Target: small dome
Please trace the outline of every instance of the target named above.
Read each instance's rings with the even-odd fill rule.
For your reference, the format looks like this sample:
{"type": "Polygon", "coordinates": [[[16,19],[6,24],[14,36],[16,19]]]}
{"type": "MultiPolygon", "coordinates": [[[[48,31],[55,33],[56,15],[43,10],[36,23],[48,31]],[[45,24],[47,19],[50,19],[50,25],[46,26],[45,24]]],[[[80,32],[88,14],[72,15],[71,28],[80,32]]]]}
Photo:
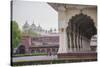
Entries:
{"type": "Polygon", "coordinates": [[[23,26],[23,28],[29,28],[29,23],[28,25],[27,20],[23,26]]]}
{"type": "Polygon", "coordinates": [[[37,27],[40,32],[42,29],[42,27],[40,25],[37,27]]]}
{"type": "Polygon", "coordinates": [[[36,30],[36,24],[35,26],[34,21],[30,27],[32,30],[36,30]]]}

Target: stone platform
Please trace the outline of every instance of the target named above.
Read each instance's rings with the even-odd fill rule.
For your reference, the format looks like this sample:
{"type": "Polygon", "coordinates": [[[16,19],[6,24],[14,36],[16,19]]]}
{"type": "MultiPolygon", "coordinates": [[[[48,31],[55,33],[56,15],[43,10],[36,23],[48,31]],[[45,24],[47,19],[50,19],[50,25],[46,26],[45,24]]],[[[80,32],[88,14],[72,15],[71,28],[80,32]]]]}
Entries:
{"type": "Polygon", "coordinates": [[[79,60],[84,59],[82,60],[87,59],[93,59],[97,60],[97,53],[96,52],[94,53],[58,53],[58,56],[57,54],[58,58],[65,59],[81,59],[79,60]]]}

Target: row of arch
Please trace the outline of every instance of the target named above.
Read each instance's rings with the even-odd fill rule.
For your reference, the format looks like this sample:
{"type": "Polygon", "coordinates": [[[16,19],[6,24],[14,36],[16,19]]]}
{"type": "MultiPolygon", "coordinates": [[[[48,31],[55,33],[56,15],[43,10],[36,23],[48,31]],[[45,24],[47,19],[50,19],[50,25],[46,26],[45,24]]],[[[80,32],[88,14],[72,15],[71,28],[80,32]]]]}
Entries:
{"type": "Polygon", "coordinates": [[[76,48],[76,50],[80,50],[82,47],[83,49],[83,47],[85,43],[83,42],[86,42],[86,44],[89,44],[90,41],[92,36],[96,34],[97,34],[97,30],[94,24],[93,18],[92,20],[91,17],[83,14],[84,13],[79,13],[81,14],[78,14],[74,16],[71,16],[73,17],[69,20],[68,25],[68,27],[66,29],[67,36],[68,46],[69,49],[73,49],[76,48]]]}

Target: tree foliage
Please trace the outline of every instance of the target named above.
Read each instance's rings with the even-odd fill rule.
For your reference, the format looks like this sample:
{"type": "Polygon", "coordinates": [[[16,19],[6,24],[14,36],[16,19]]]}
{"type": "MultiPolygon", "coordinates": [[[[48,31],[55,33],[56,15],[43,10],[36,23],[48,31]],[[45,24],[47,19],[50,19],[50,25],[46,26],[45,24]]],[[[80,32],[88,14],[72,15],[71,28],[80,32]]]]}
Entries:
{"type": "Polygon", "coordinates": [[[21,32],[18,25],[16,21],[11,21],[12,25],[12,47],[15,48],[17,47],[20,42],[21,38],[21,32]]]}

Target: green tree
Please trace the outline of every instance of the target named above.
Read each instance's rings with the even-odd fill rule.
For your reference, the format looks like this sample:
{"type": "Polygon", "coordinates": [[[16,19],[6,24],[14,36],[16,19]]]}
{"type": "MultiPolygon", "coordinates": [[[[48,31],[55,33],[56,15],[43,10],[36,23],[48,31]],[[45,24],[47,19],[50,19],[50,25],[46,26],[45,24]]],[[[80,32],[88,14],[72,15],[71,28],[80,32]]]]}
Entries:
{"type": "Polygon", "coordinates": [[[18,25],[16,21],[11,21],[12,25],[12,47],[15,48],[17,47],[20,42],[21,38],[21,32],[18,25]]]}

